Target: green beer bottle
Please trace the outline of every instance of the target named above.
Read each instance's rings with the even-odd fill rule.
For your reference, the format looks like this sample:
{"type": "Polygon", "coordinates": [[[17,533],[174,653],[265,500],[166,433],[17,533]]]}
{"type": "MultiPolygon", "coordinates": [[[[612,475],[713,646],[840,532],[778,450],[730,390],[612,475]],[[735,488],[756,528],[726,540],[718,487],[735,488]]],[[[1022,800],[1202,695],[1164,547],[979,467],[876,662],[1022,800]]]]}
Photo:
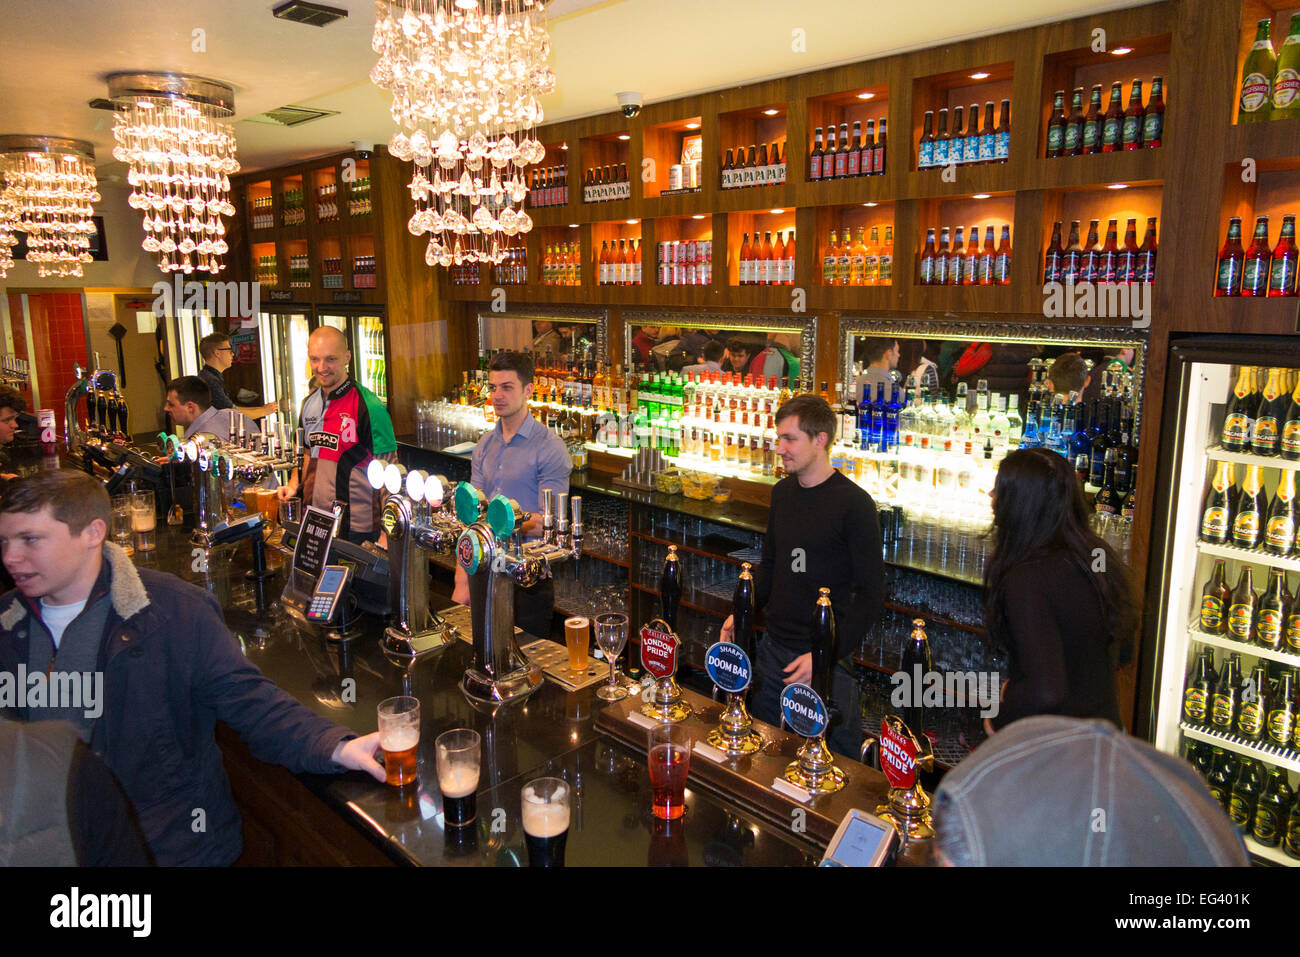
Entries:
{"type": "Polygon", "coordinates": [[[1278,57],[1272,87],[1271,103],[1272,109],[1271,115],[1273,119],[1286,119],[1300,117],[1300,12],[1292,15],[1289,32],[1278,57]]]}
{"type": "Polygon", "coordinates": [[[1238,123],[1271,119],[1271,106],[1272,82],[1276,72],[1277,58],[1269,39],[1271,22],[1267,17],[1258,21],[1256,38],[1244,63],[1240,93],[1238,123]]]}

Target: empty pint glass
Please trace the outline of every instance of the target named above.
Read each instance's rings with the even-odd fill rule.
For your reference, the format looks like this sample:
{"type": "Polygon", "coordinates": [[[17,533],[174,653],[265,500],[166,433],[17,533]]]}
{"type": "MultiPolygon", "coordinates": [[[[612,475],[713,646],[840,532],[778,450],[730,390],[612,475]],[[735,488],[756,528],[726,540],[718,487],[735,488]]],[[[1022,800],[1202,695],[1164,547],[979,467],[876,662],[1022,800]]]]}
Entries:
{"type": "Polygon", "coordinates": [[[469,729],[453,729],[442,734],[435,740],[436,768],[439,786],[443,796],[444,822],[448,827],[459,827],[472,823],[476,818],[476,793],[480,776],[481,742],[479,733],[469,729]]]}
{"type": "Polygon", "coordinates": [[[570,789],[566,782],[558,778],[546,777],[534,780],[523,787],[521,794],[521,810],[530,867],[564,867],[564,853],[570,819],[570,789]]]}
{"type": "Polygon", "coordinates": [[[156,548],[156,517],[154,492],[149,490],[135,492],[132,496],[132,524],[135,540],[135,550],[141,552],[150,552],[156,548]]]}
{"type": "Polygon", "coordinates": [[[569,664],[570,670],[576,672],[584,671],[588,668],[589,618],[576,616],[566,619],[565,623],[566,641],[569,657],[569,664]]]}
{"type": "Polygon", "coordinates": [[[114,542],[129,552],[133,551],[133,509],[132,496],[127,494],[113,496],[111,500],[112,514],[112,534],[114,542]]]}
{"type": "Polygon", "coordinates": [[[407,696],[398,696],[382,700],[377,707],[380,742],[384,756],[387,784],[398,787],[417,781],[418,748],[420,733],[420,704],[418,698],[407,696]]]}
{"type": "Polygon", "coordinates": [[[648,765],[653,795],[652,811],[655,817],[667,820],[679,819],[685,812],[684,793],[689,767],[692,743],[689,730],[683,723],[657,725],[648,732],[648,765]]]}

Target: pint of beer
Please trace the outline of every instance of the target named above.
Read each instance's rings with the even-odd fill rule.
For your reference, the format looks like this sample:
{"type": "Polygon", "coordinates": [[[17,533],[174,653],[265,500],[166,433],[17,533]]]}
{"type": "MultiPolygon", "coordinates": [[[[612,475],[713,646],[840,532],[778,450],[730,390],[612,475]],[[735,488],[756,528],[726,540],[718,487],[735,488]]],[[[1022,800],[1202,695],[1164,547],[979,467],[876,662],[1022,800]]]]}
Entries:
{"type": "Polygon", "coordinates": [[[648,767],[652,788],[652,812],[655,817],[666,820],[675,820],[685,813],[684,794],[689,767],[692,744],[688,728],[681,724],[663,724],[650,729],[648,737],[648,767]]]}
{"type": "Polygon", "coordinates": [[[564,867],[564,855],[570,818],[570,789],[566,782],[558,778],[543,777],[524,785],[521,794],[521,810],[530,867],[564,867]]]}
{"type": "Polygon", "coordinates": [[[565,623],[566,641],[569,657],[570,671],[586,671],[588,665],[589,625],[589,618],[576,616],[566,619],[565,623]]]}
{"type": "Polygon", "coordinates": [[[472,823],[476,818],[476,795],[480,774],[481,751],[479,733],[469,729],[455,729],[440,734],[435,743],[437,777],[444,801],[444,824],[449,827],[459,827],[472,823]]]}
{"type": "Polygon", "coordinates": [[[420,733],[420,704],[417,698],[406,696],[398,696],[382,700],[377,708],[380,743],[383,752],[387,783],[391,786],[399,787],[415,782],[418,776],[418,748],[420,733]]]}

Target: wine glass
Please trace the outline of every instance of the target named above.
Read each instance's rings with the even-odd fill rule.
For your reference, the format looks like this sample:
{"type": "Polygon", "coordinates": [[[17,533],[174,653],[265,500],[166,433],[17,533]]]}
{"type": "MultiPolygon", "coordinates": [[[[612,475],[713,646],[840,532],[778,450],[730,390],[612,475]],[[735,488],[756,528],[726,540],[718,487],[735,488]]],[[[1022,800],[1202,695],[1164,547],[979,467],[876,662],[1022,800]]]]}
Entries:
{"type": "Polygon", "coordinates": [[[609,662],[610,671],[608,683],[598,687],[597,696],[603,700],[614,701],[627,697],[628,692],[616,682],[616,659],[625,647],[629,620],[627,614],[617,613],[605,613],[595,617],[597,643],[609,662]]]}

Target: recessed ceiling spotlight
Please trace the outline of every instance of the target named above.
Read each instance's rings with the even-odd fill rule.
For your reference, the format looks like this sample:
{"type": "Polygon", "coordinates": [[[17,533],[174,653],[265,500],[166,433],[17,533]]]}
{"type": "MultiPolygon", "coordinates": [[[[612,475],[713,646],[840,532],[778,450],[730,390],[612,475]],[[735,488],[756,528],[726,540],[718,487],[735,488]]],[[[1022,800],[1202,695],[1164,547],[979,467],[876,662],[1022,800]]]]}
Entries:
{"type": "Polygon", "coordinates": [[[619,134],[617,138],[621,141],[626,141],[630,140],[630,135],[625,133],[626,134],[619,134]]]}
{"type": "Polygon", "coordinates": [[[1110,51],[1113,55],[1122,56],[1133,52],[1131,47],[1121,46],[1110,51]]]}
{"type": "Polygon", "coordinates": [[[764,115],[769,116],[774,116],[778,114],[779,110],[774,108],[770,108],[763,111],[764,115]]]}
{"type": "Polygon", "coordinates": [[[991,75],[987,72],[983,71],[979,71],[970,75],[970,78],[974,80],[982,80],[986,79],[991,75]]]}
{"type": "Polygon", "coordinates": [[[981,200],[990,198],[990,194],[986,193],[982,193],[978,194],[974,194],[973,199],[981,200]]]}
{"type": "Polygon", "coordinates": [[[872,92],[864,92],[857,95],[858,98],[864,100],[869,100],[875,97],[875,94],[872,92]]]}
{"type": "Polygon", "coordinates": [[[1129,188],[1127,184],[1119,183],[1115,183],[1113,184],[1109,184],[1107,188],[1113,190],[1117,190],[1129,188]]]}

